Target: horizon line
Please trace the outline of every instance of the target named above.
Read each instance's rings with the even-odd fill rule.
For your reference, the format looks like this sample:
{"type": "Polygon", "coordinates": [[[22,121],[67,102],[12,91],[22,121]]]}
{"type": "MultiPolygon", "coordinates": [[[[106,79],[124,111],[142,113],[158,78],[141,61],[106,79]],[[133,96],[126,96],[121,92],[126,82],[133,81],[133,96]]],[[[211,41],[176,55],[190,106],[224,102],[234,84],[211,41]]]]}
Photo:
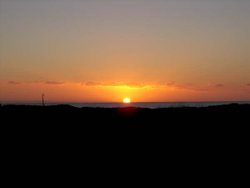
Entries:
{"type": "MultiPolygon", "coordinates": [[[[233,103],[246,102],[250,103],[250,100],[199,100],[195,101],[139,101],[133,102],[133,101],[129,104],[146,103],[233,103]]],[[[48,101],[44,104],[109,104],[114,103],[119,104],[123,104],[123,102],[121,101],[112,101],[108,102],[104,101],[89,101],[91,102],[85,101],[65,101],[67,102],[61,101],[48,101]]],[[[25,103],[29,104],[33,103],[38,104],[42,104],[42,102],[37,100],[35,101],[2,101],[0,100],[1,101],[0,104],[13,104],[13,103],[17,104],[21,104],[25,103]]]]}

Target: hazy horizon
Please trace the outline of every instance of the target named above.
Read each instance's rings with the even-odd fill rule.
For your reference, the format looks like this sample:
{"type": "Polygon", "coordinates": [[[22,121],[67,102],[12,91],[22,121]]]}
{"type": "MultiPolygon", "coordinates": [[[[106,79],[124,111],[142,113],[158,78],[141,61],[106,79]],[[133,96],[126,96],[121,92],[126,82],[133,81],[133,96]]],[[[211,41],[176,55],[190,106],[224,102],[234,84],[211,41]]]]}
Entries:
{"type": "MultiPolygon", "coordinates": [[[[146,101],[148,102],[140,101],[135,101],[137,102],[131,101],[130,105],[131,104],[136,103],[250,103],[250,100],[233,100],[225,101],[227,100],[222,101],[218,101],[214,100],[215,101],[146,101]]],[[[103,104],[108,103],[106,104],[119,103],[124,103],[121,101],[77,101],[79,102],[71,101],[46,101],[45,99],[45,104],[83,104],[103,104]]],[[[41,104],[42,106],[42,100],[40,99],[41,100],[36,100],[30,101],[32,100],[24,101],[4,101],[0,101],[0,104],[41,104]]]]}
{"type": "Polygon", "coordinates": [[[76,102],[120,102],[126,97],[130,97],[132,102],[140,102],[211,101],[250,101],[250,1],[244,0],[153,0],[69,0],[0,0],[0,102],[17,101],[40,101],[43,92],[47,101],[76,102]]]}

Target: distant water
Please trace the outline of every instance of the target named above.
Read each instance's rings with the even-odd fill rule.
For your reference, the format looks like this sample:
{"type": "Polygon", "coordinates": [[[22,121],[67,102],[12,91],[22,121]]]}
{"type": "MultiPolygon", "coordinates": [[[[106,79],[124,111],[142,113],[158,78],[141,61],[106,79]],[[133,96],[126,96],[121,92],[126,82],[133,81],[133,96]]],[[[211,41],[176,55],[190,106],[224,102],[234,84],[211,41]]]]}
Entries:
{"type": "Polygon", "coordinates": [[[126,107],[130,107],[149,108],[161,108],[180,107],[205,107],[209,106],[222,105],[235,103],[240,104],[250,104],[250,100],[249,102],[139,102],[127,104],[121,103],[71,103],[70,105],[77,107],[96,107],[107,108],[126,107]]]}
{"type": "MultiPolygon", "coordinates": [[[[149,108],[161,108],[180,107],[203,107],[219,105],[223,105],[235,103],[240,104],[250,104],[250,101],[242,101],[238,102],[231,101],[229,102],[137,102],[128,104],[120,103],[46,103],[46,105],[54,105],[65,104],[80,108],[83,107],[103,108],[109,108],[126,107],[130,107],[149,108]]],[[[41,103],[34,102],[32,102],[27,103],[8,103],[11,104],[16,104],[35,105],[41,105],[41,103]]]]}

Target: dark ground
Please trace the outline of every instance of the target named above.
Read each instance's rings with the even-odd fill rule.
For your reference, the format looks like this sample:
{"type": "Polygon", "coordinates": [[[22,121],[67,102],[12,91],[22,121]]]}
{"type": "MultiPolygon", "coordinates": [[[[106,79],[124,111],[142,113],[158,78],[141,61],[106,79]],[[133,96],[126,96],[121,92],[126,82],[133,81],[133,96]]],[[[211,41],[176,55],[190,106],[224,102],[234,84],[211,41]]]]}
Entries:
{"type": "MultiPolygon", "coordinates": [[[[91,175],[97,172],[104,176],[107,171],[112,170],[116,176],[125,169],[137,179],[138,174],[149,173],[151,177],[156,172],[165,179],[164,171],[168,171],[173,175],[183,173],[184,176],[192,176],[195,182],[199,179],[210,182],[212,177],[226,183],[231,181],[227,178],[222,180],[222,175],[226,176],[240,174],[241,179],[248,176],[244,172],[248,170],[247,164],[249,160],[249,133],[250,105],[242,105],[233,104],[229,105],[200,108],[179,108],[157,109],[122,108],[107,109],[99,108],[77,108],[65,105],[43,107],[39,106],[0,106],[1,128],[1,150],[2,164],[6,165],[5,174],[15,173],[20,176],[27,168],[30,172],[28,177],[36,178],[36,173],[32,175],[33,171],[44,172],[52,177],[59,173],[74,173],[79,176],[79,171],[85,171],[91,175]]],[[[128,176],[122,176],[125,180],[128,176]]]]}
{"type": "Polygon", "coordinates": [[[191,107],[185,108],[146,109],[129,107],[127,108],[77,108],[65,105],[51,106],[22,106],[8,105],[0,107],[1,121],[1,127],[6,130],[10,131],[18,137],[22,137],[22,135],[41,137],[49,136],[74,138],[78,137],[99,136],[103,137],[110,136],[118,137],[127,135],[132,136],[153,138],[178,138],[182,139],[187,138],[208,138],[210,139],[219,137],[223,138],[230,137],[234,137],[241,138],[249,126],[250,112],[250,105],[244,105],[232,104],[230,105],[196,108],[191,107]]]}

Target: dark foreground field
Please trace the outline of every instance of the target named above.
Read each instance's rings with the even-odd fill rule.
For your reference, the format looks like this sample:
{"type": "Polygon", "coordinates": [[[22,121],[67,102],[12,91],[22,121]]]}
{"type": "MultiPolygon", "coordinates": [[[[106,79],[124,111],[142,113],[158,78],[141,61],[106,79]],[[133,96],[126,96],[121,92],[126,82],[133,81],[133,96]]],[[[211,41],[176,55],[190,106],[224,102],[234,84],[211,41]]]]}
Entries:
{"type": "Polygon", "coordinates": [[[163,169],[165,170],[172,166],[173,172],[181,168],[188,170],[183,174],[189,174],[196,164],[197,173],[202,169],[208,172],[208,168],[220,177],[221,172],[214,169],[223,169],[224,172],[232,172],[232,168],[245,167],[248,159],[249,141],[249,133],[250,105],[243,105],[231,104],[233,105],[218,106],[202,108],[179,108],[157,109],[122,108],[107,109],[99,108],[77,108],[65,105],[57,106],[0,106],[1,124],[1,130],[2,150],[8,165],[21,166],[20,169],[25,169],[27,165],[39,164],[39,169],[48,168],[57,165],[56,169],[63,169],[65,166],[65,162],[77,167],[81,164],[85,165],[80,169],[85,169],[87,164],[94,171],[93,165],[100,166],[106,163],[103,174],[106,174],[105,169],[109,169],[112,163],[114,166],[123,164],[122,169],[131,168],[139,165],[141,170],[146,170],[150,164],[157,168],[166,165],[163,169]]]}
{"type": "Polygon", "coordinates": [[[2,128],[16,132],[19,134],[44,135],[54,134],[56,136],[73,137],[77,135],[88,136],[92,134],[104,135],[112,135],[135,134],[138,136],[147,136],[151,137],[159,135],[168,137],[179,136],[181,135],[185,137],[194,136],[215,136],[218,134],[222,136],[237,136],[249,127],[250,113],[250,105],[244,105],[232,104],[230,105],[196,108],[191,107],[185,108],[148,109],[135,108],[131,107],[125,108],[76,108],[68,105],[48,106],[19,106],[11,105],[1,106],[0,111],[2,128]]]}

